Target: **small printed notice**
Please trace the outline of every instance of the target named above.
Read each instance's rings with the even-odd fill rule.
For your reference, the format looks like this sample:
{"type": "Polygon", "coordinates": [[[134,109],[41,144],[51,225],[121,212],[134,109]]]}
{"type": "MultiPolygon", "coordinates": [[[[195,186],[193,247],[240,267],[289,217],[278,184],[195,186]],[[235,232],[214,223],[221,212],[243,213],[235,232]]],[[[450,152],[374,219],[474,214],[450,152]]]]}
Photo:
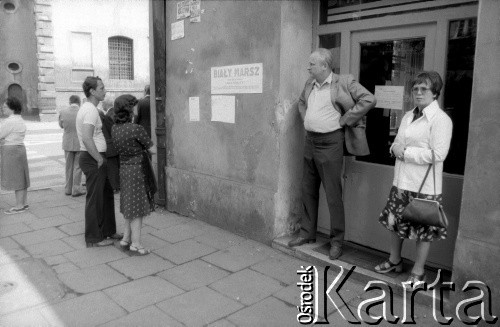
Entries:
{"type": "Polygon", "coordinates": [[[404,86],[389,86],[375,85],[375,97],[377,101],[376,107],[379,108],[401,110],[403,110],[404,90],[404,86]]]}
{"type": "Polygon", "coordinates": [[[231,66],[217,67],[211,67],[211,93],[216,94],[252,93],[263,93],[263,63],[256,63],[254,64],[248,64],[231,66]]]}
{"type": "Polygon", "coordinates": [[[171,24],[171,40],[176,40],[184,37],[184,20],[176,22],[175,22],[171,24]]]}
{"type": "Polygon", "coordinates": [[[200,114],[199,97],[189,97],[189,120],[192,121],[200,121],[200,114]]]}
{"type": "Polygon", "coordinates": [[[191,0],[190,5],[190,22],[195,23],[197,23],[201,21],[201,0],[191,0]]]}
{"type": "Polygon", "coordinates": [[[187,0],[183,1],[177,2],[177,19],[182,19],[186,18],[190,16],[190,4],[191,0],[187,0]]]}
{"type": "Polygon", "coordinates": [[[235,96],[224,96],[214,95],[211,97],[212,115],[211,121],[218,121],[228,123],[235,123],[235,96]]]}

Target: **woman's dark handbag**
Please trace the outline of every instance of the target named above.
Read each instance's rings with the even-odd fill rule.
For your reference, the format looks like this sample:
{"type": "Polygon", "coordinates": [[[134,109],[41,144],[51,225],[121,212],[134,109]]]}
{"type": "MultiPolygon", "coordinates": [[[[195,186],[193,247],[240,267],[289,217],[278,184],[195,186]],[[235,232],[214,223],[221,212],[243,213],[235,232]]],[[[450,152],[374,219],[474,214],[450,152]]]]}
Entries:
{"type": "Polygon", "coordinates": [[[448,228],[448,220],[441,204],[436,199],[435,176],[435,158],[434,151],[432,151],[432,163],[428,169],[418,192],[417,197],[411,199],[409,203],[403,211],[402,216],[405,220],[421,225],[425,225],[448,228]],[[432,200],[418,198],[431,168],[433,168],[434,192],[434,199],[432,200]]]}

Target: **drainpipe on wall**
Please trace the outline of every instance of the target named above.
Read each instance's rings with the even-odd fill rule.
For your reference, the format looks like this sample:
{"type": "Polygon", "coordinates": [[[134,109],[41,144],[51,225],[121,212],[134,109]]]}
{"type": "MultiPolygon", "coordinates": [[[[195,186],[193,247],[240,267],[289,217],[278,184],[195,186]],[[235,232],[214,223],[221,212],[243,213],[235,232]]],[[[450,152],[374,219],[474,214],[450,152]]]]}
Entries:
{"type": "Polygon", "coordinates": [[[156,121],[157,155],[157,166],[158,192],[156,202],[162,206],[166,206],[166,195],[167,191],[165,174],[166,160],[166,128],[165,115],[166,91],[166,16],[165,1],[152,0],[150,3],[151,16],[153,20],[153,52],[154,68],[153,72],[154,76],[154,93],[152,94],[155,98],[156,121]]]}

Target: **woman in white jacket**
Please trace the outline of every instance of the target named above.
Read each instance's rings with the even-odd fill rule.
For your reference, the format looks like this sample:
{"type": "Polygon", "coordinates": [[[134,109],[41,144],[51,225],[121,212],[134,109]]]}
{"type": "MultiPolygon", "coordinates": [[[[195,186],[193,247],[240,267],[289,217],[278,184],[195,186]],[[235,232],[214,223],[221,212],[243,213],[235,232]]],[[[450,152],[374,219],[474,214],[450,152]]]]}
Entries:
{"type": "MultiPolygon", "coordinates": [[[[382,273],[387,273],[391,271],[402,272],[402,266],[401,251],[404,239],[411,239],[416,241],[416,258],[408,281],[414,284],[419,281],[425,281],[424,268],[432,241],[446,238],[447,234],[446,228],[412,223],[402,218],[402,214],[410,199],[417,197],[418,192],[429,166],[432,162],[432,150],[435,155],[435,188],[438,202],[442,202],[442,182],[443,162],[448,154],[452,133],[452,122],[448,115],[441,110],[437,101],[443,85],[442,79],[438,73],[433,71],[425,71],[416,75],[412,83],[412,94],[416,108],[404,115],[395,140],[390,149],[391,153],[396,157],[395,174],[387,203],[379,218],[380,223],[390,231],[390,258],[375,267],[375,271],[382,273]]],[[[426,180],[421,192],[418,197],[430,199],[434,198],[434,180],[431,174],[426,180]]]]}

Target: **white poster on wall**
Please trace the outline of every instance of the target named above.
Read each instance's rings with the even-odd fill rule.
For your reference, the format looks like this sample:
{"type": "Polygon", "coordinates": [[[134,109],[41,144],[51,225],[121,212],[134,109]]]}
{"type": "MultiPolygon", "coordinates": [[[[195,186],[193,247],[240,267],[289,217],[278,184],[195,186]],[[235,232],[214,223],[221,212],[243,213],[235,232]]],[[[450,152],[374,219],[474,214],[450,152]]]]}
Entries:
{"type": "Polygon", "coordinates": [[[200,114],[199,97],[189,97],[189,120],[192,121],[200,121],[200,114]]]}
{"type": "Polygon", "coordinates": [[[212,116],[211,121],[217,121],[229,123],[235,123],[235,96],[229,96],[213,95],[211,98],[212,116]]]}
{"type": "Polygon", "coordinates": [[[249,64],[218,67],[211,67],[211,94],[224,94],[247,93],[263,93],[263,63],[256,63],[254,64],[249,64]]]}
{"type": "Polygon", "coordinates": [[[174,40],[179,39],[184,37],[184,20],[180,20],[182,21],[175,22],[171,24],[171,40],[174,40]]]}
{"type": "Polygon", "coordinates": [[[379,108],[401,110],[403,110],[404,94],[404,86],[389,86],[375,85],[375,96],[377,100],[376,107],[379,108]]]}

